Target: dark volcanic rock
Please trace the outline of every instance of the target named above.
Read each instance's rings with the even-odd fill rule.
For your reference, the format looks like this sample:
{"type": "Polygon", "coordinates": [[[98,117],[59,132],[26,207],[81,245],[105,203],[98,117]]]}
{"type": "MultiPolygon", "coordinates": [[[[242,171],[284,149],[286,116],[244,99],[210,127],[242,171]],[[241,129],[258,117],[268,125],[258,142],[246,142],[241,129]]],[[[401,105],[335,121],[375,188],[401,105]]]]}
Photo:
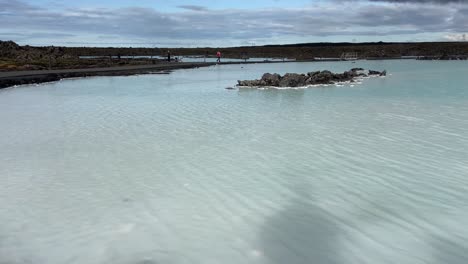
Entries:
{"type": "Polygon", "coordinates": [[[0,57],[11,57],[15,55],[17,51],[18,51],[21,49],[19,45],[12,41],[0,41],[0,57]]]}
{"type": "Polygon", "coordinates": [[[249,86],[253,87],[256,86],[260,86],[260,80],[242,80],[244,81],[238,80],[238,86],[249,86]]]}
{"type": "Polygon", "coordinates": [[[281,79],[279,83],[279,87],[296,87],[305,86],[306,84],[306,75],[302,74],[288,73],[286,73],[281,79]]]}
{"type": "MultiPolygon", "coordinates": [[[[361,68],[355,68],[341,73],[333,73],[329,71],[320,71],[310,72],[306,74],[287,73],[283,76],[276,74],[265,73],[260,80],[238,80],[238,86],[259,87],[265,86],[276,87],[298,87],[323,84],[330,84],[342,82],[351,82],[358,77],[368,76],[362,72],[359,72],[365,70],[361,68]]],[[[381,72],[369,70],[369,75],[375,75],[384,76],[386,75],[386,71],[381,72]]]]}
{"type": "Polygon", "coordinates": [[[374,75],[382,76],[386,76],[386,70],[382,71],[383,72],[373,70],[369,70],[369,75],[372,75],[376,76],[374,75]]]}
{"type": "Polygon", "coordinates": [[[61,47],[52,47],[54,46],[46,47],[42,47],[20,46],[12,41],[0,41],[0,57],[8,58],[17,62],[29,62],[37,60],[49,60],[54,61],[59,58],[64,59],[73,59],[78,57],[65,53],[65,48],[61,47]]]}
{"type": "Polygon", "coordinates": [[[279,86],[280,80],[281,80],[281,76],[280,75],[275,73],[275,74],[266,73],[262,76],[262,80],[265,81],[266,85],[271,86],[279,86]]]}

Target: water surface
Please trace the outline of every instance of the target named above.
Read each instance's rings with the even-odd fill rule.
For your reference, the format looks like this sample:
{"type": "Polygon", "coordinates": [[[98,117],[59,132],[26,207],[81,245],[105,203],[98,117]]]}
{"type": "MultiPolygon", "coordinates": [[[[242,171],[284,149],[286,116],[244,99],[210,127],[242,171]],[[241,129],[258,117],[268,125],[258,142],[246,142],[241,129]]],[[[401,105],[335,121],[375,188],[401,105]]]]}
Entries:
{"type": "Polygon", "coordinates": [[[0,264],[46,263],[50,264],[73,263],[274,263],[468,263],[468,89],[468,64],[463,62],[397,61],[358,61],[357,63],[340,62],[228,65],[177,71],[169,75],[150,75],[123,77],[100,77],[72,80],[0,90],[0,264]],[[265,72],[304,72],[327,69],[337,72],[359,67],[389,71],[390,77],[366,79],[362,84],[286,90],[224,90],[238,79],[258,78],[265,72]]]}

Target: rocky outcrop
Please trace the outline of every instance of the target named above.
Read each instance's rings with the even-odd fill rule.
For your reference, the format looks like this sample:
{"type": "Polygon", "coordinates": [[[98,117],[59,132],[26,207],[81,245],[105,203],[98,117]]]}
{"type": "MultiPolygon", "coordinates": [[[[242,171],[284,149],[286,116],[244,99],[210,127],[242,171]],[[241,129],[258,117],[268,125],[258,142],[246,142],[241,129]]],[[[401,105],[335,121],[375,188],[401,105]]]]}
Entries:
{"type": "Polygon", "coordinates": [[[79,58],[65,52],[65,48],[61,47],[55,47],[51,46],[47,47],[43,47],[21,46],[16,43],[12,41],[0,41],[0,58],[5,58],[12,59],[19,62],[28,62],[36,60],[47,59],[47,60],[66,59],[79,58]]]}
{"type": "Polygon", "coordinates": [[[301,84],[305,84],[306,79],[307,81],[307,76],[303,74],[287,73],[282,77],[281,76],[279,83],[279,87],[294,87],[301,86],[301,84]]]}
{"type": "Polygon", "coordinates": [[[379,71],[369,70],[369,75],[385,76],[386,76],[386,70],[385,70],[381,72],[379,71]]]}
{"type": "Polygon", "coordinates": [[[280,75],[275,73],[275,74],[266,73],[262,76],[262,80],[264,80],[265,84],[265,85],[272,86],[278,86],[281,80],[281,76],[280,75]]]}
{"type": "Polygon", "coordinates": [[[265,73],[260,80],[238,80],[238,86],[245,87],[298,87],[315,85],[340,83],[347,82],[352,82],[355,78],[362,77],[366,77],[371,75],[386,76],[386,71],[381,72],[370,70],[366,73],[363,68],[355,68],[341,73],[333,73],[327,70],[310,72],[306,74],[287,73],[283,76],[277,74],[265,73]]]}
{"type": "Polygon", "coordinates": [[[10,73],[6,72],[0,73],[0,89],[17,85],[34,84],[57,81],[62,79],[83,77],[96,76],[124,76],[140,74],[155,74],[160,73],[165,74],[169,71],[177,69],[184,69],[197,68],[205,66],[210,66],[210,64],[201,65],[197,63],[183,63],[179,64],[172,64],[139,66],[137,65],[129,66],[109,67],[105,70],[101,68],[95,69],[91,68],[87,69],[77,69],[55,70],[27,71],[20,75],[15,72],[10,73]]]}
{"type": "Polygon", "coordinates": [[[21,49],[19,45],[12,41],[0,41],[0,57],[12,57],[16,55],[19,50],[21,50],[21,49]]]}

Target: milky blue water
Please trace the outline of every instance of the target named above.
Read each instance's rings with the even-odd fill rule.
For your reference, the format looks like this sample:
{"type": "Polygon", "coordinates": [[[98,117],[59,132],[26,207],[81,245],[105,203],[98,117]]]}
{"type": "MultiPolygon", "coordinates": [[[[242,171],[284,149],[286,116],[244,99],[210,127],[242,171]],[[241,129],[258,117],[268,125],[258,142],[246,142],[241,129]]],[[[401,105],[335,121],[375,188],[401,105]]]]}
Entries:
{"type": "Polygon", "coordinates": [[[340,62],[228,65],[176,71],[169,75],[87,78],[0,90],[0,264],[33,263],[115,263],[119,264],[180,263],[356,263],[468,263],[468,62],[394,61],[358,61],[357,63],[340,62]],[[337,72],[359,67],[389,71],[389,77],[365,79],[362,84],[282,90],[224,90],[238,79],[258,78],[265,72],[302,72],[327,69],[337,72]]]}

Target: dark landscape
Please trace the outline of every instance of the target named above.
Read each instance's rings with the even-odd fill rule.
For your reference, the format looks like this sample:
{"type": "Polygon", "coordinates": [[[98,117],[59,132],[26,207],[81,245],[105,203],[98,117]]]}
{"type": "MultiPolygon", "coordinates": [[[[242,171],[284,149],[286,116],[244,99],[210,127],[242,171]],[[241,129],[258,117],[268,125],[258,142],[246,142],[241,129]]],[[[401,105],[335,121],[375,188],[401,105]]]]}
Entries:
{"type": "Polygon", "coordinates": [[[152,56],[165,57],[169,49],[172,57],[183,56],[205,56],[214,57],[217,51],[222,51],[223,57],[240,59],[257,58],[285,58],[301,60],[340,59],[345,53],[354,53],[358,59],[391,59],[408,58],[431,59],[466,59],[468,55],[468,42],[432,42],[410,43],[389,43],[385,42],[369,43],[313,43],[282,45],[250,46],[223,48],[122,48],[110,47],[106,48],[90,47],[65,47],[49,46],[45,47],[21,46],[11,41],[0,41],[0,71],[59,69],[107,67],[113,66],[158,63],[160,59],[154,58],[130,58],[134,56],[152,56]],[[84,59],[83,56],[92,56],[101,58],[84,59]]]}
{"type": "Polygon", "coordinates": [[[107,76],[152,73],[176,69],[200,67],[213,65],[215,63],[191,62],[193,63],[177,62],[173,58],[192,56],[197,57],[215,57],[216,51],[221,51],[223,58],[244,59],[248,64],[250,58],[265,58],[265,62],[271,62],[267,59],[291,59],[297,61],[345,60],[347,55],[351,54],[354,59],[382,60],[387,59],[418,59],[441,60],[466,60],[468,56],[468,42],[433,42],[411,43],[388,43],[384,42],[370,43],[313,43],[282,45],[250,46],[222,48],[120,48],[110,47],[106,48],[90,47],[65,47],[47,46],[43,47],[27,46],[21,46],[12,41],[0,41],[0,89],[16,85],[54,81],[65,78],[103,75],[107,76]],[[166,57],[169,50],[173,61],[167,62],[166,57]]]}

